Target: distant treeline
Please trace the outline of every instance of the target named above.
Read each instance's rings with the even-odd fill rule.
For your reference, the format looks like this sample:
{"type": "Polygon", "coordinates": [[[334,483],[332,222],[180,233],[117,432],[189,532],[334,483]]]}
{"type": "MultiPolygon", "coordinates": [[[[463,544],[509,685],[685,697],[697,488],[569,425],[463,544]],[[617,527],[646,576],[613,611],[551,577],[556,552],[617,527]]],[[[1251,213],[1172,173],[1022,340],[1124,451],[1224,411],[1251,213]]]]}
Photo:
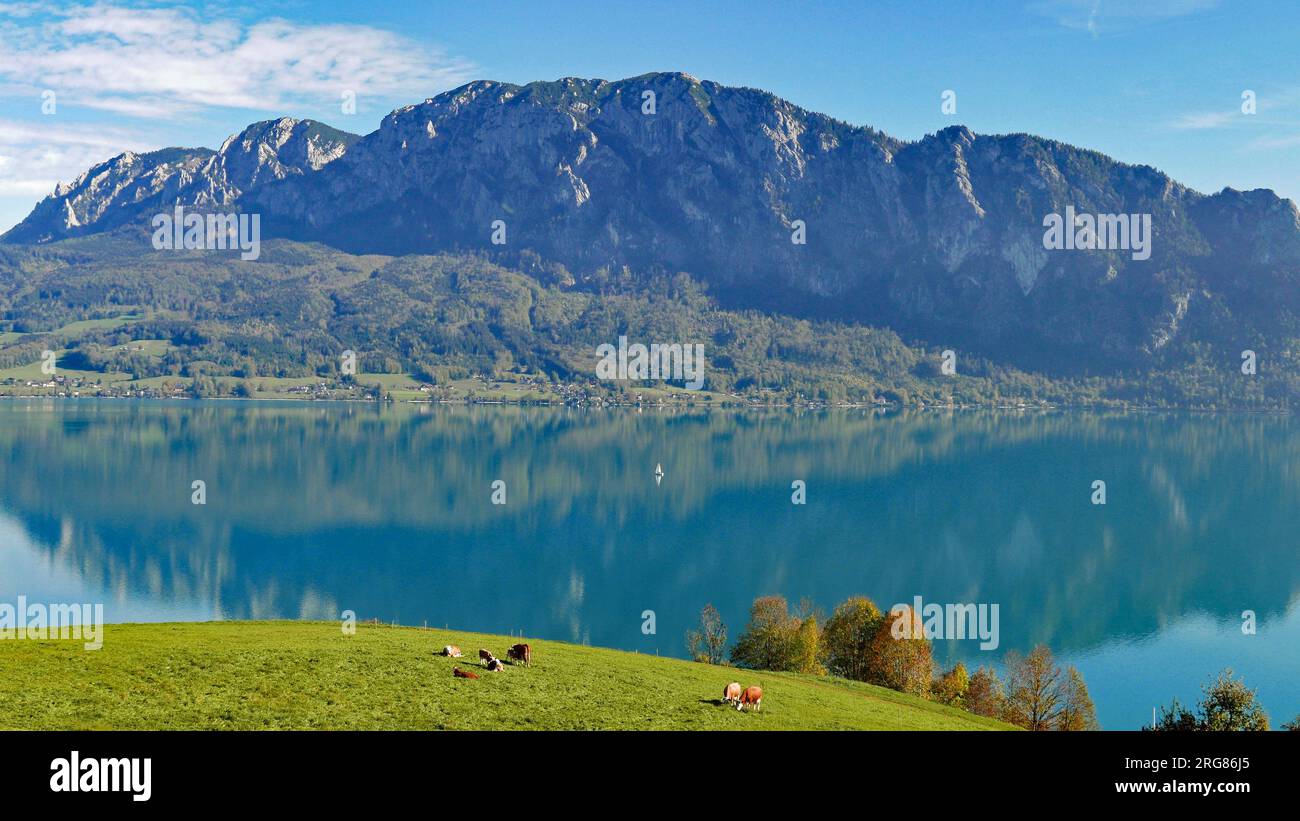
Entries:
{"type": "Polygon", "coordinates": [[[533,256],[521,255],[514,271],[475,255],[386,257],[349,255],[319,246],[273,242],[257,264],[214,253],[148,254],[127,238],[109,235],[39,248],[8,248],[0,258],[0,331],[43,336],[0,338],[0,368],[32,363],[46,347],[70,349],[62,366],[152,376],[315,377],[341,379],[343,351],[356,351],[360,373],[409,373],[430,384],[509,371],[526,372],[555,382],[584,383],[595,394],[621,395],[639,386],[595,379],[596,347],[626,334],[632,342],[702,344],[706,351],[705,389],[772,401],[843,403],[958,404],[1148,405],[1285,409],[1300,391],[1296,354],[1288,345],[1258,352],[1258,373],[1242,374],[1240,351],[1193,345],[1159,353],[1155,369],[1126,373],[1060,367],[1053,376],[1019,370],[954,347],[955,375],[942,370],[943,345],[906,340],[893,330],[724,308],[688,273],[609,271],[577,282],[568,273],[533,256]],[[162,356],[142,356],[120,348],[128,341],[162,339],[169,345],[162,356]],[[72,322],[115,317],[120,322],[61,333],[72,322]]]}

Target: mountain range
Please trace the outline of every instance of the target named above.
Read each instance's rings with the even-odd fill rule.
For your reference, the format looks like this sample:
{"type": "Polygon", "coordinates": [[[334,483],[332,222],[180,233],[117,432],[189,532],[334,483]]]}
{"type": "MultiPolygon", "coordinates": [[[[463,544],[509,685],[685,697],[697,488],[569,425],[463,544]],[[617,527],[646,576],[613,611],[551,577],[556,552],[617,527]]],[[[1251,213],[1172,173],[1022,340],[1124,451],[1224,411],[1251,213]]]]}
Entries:
{"type": "Polygon", "coordinates": [[[352,254],[478,253],[520,271],[547,270],[553,284],[596,291],[611,274],[640,279],[687,271],[721,306],[890,328],[906,336],[1052,374],[1140,371],[1211,352],[1232,370],[1244,348],[1288,359],[1300,352],[1300,210],[1268,190],[1199,193],[1149,166],[1124,164],[1099,153],[1028,134],[982,135],[958,124],[912,142],[806,110],[762,90],[724,86],[680,73],[658,73],[613,82],[571,78],[522,86],[482,80],[393,111],[372,134],[356,136],[313,121],[286,118],[253,124],[215,150],[175,148],[114,157],[57,189],[0,240],[14,244],[41,244],[147,224],[149,217],[176,205],[261,214],[263,237],[318,243],[352,254]],[[1150,215],[1150,258],[1138,259],[1128,249],[1050,250],[1044,244],[1044,219],[1070,208],[1080,214],[1150,215]]]}

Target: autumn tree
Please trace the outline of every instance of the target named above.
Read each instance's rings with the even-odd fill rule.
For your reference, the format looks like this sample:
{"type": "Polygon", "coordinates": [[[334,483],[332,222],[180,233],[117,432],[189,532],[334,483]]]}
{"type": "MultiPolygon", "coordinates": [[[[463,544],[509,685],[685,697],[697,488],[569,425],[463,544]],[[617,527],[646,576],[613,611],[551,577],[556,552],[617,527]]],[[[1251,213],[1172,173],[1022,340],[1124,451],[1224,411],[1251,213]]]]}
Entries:
{"type": "Polygon", "coordinates": [[[1062,686],[1062,694],[1060,711],[1058,715],[1056,729],[1063,731],[1089,731],[1099,729],[1094,706],[1082,676],[1074,666],[1069,666],[1066,672],[1066,677],[1062,686]]]}
{"type": "Polygon", "coordinates": [[[699,629],[687,631],[687,644],[690,657],[697,661],[712,664],[721,664],[724,658],[727,639],[727,628],[716,608],[709,602],[701,612],[699,629]]]}
{"type": "Polygon", "coordinates": [[[785,669],[789,656],[789,647],[792,631],[789,624],[790,618],[786,600],[780,596],[767,596],[755,599],[751,606],[749,623],[731,650],[731,659],[737,666],[774,670],[785,669]]]}
{"type": "Polygon", "coordinates": [[[837,606],[825,624],[822,635],[823,660],[830,673],[847,678],[862,681],[867,680],[870,663],[870,647],[874,636],[885,617],[871,599],[862,596],[851,598],[837,606]]]}
{"type": "Polygon", "coordinates": [[[778,671],[816,672],[820,669],[816,662],[818,651],[817,621],[810,609],[802,617],[792,614],[785,598],[781,596],[766,596],[755,599],[751,607],[749,623],[731,650],[731,659],[737,666],[778,671]]]}
{"type": "Polygon", "coordinates": [[[1000,718],[1004,713],[1005,698],[1003,685],[996,671],[990,667],[981,666],[971,677],[966,691],[964,708],[971,713],[991,718],[1000,718]]]}
{"type": "Polygon", "coordinates": [[[1040,644],[1025,657],[1013,651],[1007,654],[1005,661],[1007,677],[1004,719],[1010,723],[1035,731],[1051,730],[1057,727],[1064,701],[1063,673],[1055,663],[1049,648],[1040,644]]]}
{"type": "Polygon", "coordinates": [[[867,681],[875,684],[904,692],[925,696],[929,694],[934,662],[931,643],[925,635],[922,619],[912,608],[900,605],[879,624],[869,647],[867,681]]]}
{"type": "Polygon", "coordinates": [[[826,670],[819,661],[822,654],[820,646],[821,633],[817,616],[810,611],[797,618],[798,624],[794,632],[791,650],[791,669],[798,672],[824,675],[826,670]]]}
{"type": "Polygon", "coordinates": [[[963,707],[970,684],[970,678],[966,666],[961,662],[957,662],[954,667],[942,675],[932,686],[932,695],[935,700],[941,703],[957,707],[963,707]]]}

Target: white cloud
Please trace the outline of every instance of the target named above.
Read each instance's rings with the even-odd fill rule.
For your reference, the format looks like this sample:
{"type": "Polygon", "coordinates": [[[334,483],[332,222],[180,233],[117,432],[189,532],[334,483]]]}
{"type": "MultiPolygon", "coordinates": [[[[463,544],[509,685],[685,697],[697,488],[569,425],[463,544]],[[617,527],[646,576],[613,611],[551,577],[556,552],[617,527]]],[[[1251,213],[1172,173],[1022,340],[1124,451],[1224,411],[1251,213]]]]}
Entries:
{"type": "Polygon", "coordinates": [[[71,180],[93,165],[103,161],[125,150],[148,151],[157,148],[135,132],[98,125],[54,127],[50,125],[0,120],[0,196],[26,196],[36,199],[51,193],[57,182],[71,180]]]}
{"type": "MultiPolygon", "coordinates": [[[[1258,130],[1262,129],[1293,128],[1296,124],[1294,109],[1300,101],[1300,89],[1269,89],[1261,91],[1255,99],[1255,113],[1246,114],[1240,106],[1214,111],[1189,112],[1179,115],[1169,124],[1174,130],[1201,130],[1244,129],[1258,130]]],[[[1273,147],[1267,137],[1257,141],[1257,145],[1273,147]]]]}
{"type": "Polygon", "coordinates": [[[50,4],[42,2],[21,2],[17,3],[0,3],[0,16],[20,18],[27,18],[38,14],[51,12],[53,8],[50,4]]]}
{"type": "Polygon", "coordinates": [[[1247,144],[1246,151],[1264,150],[1288,149],[1300,146],[1300,134],[1277,135],[1258,138],[1247,144]]]}
{"type": "Polygon", "coordinates": [[[24,101],[34,118],[26,122],[0,119],[0,222],[13,223],[19,197],[34,202],[52,191],[58,182],[70,182],[88,168],[126,150],[155,150],[168,122],[222,121],[233,110],[253,110],[272,116],[339,106],[344,92],[352,92],[363,111],[369,98],[384,106],[428,97],[473,78],[474,66],[392,32],[361,25],[307,24],[272,18],[251,23],[235,17],[203,14],[187,7],[136,6],[119,3],[68,4],[30,0],[26,2],[0,2],[0,98],[24,101]],[[57,115],[39,114],[44,90],[56,92],[57,115]],[[111,127],[81,122],[110,115],[111,127]]]}
{"type": "Polygon", "coordinates": [[[186,8],[141,8],[104,4],[73,6],[39,15],[26,4],[0,5],[0,17],[7,17],[0,32],[0,82],[35,94],[44,89],[56,90],[61,105],[84,106],[123,115],[164,119],[213,107],[262,110],[277,113],[302,105],[336,104],[346,90],[363,100],[366,96],[423,98],[470,79],[474,66],[387,31],[359,25],[301,24],[275,18],[250,24],[234,19],[207,19],[186,8]]]}
{"type": "Polygon", "coordinates": [[[1202,130],[1223,128],[1233,123],[1241,117],[1246,116],[1238,112],[1201,112],[1182,115],[1174,121],[1173,128],[1181,130],[1202,130]]]}
{"type": "Polygon", "coordinates": [[[1218,0],[1036,0],[1028,5],[1029,10],[1055,20],[1059,25],[1097,35],[1106,32],[1129,29],[1203,12],[1218,5],[1218,0]]]}

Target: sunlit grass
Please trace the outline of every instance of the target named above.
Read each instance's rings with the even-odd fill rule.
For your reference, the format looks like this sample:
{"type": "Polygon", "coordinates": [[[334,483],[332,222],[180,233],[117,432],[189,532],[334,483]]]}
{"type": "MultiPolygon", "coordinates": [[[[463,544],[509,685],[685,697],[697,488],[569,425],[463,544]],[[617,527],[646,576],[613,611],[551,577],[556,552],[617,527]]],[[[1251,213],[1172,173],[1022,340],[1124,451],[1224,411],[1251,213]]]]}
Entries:
{"type": "Polygon", "coordinates": [[[501,657],[516,639],[467,632],[358,625],[355,635],[345,636],[338,623],[278,622],[226,622],[199,624],[107,625],[102,650],[86,652],[79,641],[0,640],[0,729],[867,729],[964,730],[1009,729],[1006,725],[886,689],[836,679],[740,670],[558,642],[531,640],[534,664],[489,674],[477,665],[480,646],[501,657]],[[719,703],[721,690],[732,679],[764,689],[763,711],[741,713],[719,703]],[[459,644],[466,657],[452,660],[436,654],[446,644],[459,644]],[[454,679],[452,666],[477,670],[480,680],[454,679]]]}

